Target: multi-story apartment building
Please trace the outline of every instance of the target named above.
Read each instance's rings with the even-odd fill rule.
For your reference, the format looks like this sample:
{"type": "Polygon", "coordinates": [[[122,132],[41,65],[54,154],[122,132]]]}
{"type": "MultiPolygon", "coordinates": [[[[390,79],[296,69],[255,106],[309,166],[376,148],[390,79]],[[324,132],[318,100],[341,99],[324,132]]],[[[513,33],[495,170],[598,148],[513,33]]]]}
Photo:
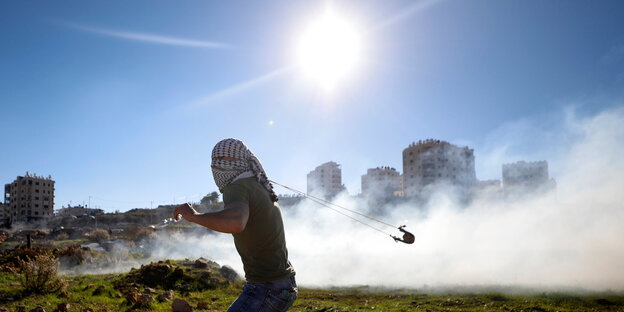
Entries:
{"type": "Polygon", "coordinates": [[[466,190],[472,187],[476,180],[475,167],[474,150],[467,147],[459,147],[445,141],[429,139],[410,144],[403,152],[403,190],[406,197],[420,196],[422,191],[426,186],[441,183],[447,183],[462,188],[466,190]]]}
{"type": "Polygon", "coordinates": [[[335,162],[331,161],[316,167],[314,170],[307,174],[307,193],[310,194],[328,197],[332,197],[344,190],[344,186],[342,185],[340,165],[335,162]]]}
{"type": "Polygon", "coordinates": [[[400,174],[393,168],[386,166],[384,167],[380,167],[368,169],[366,174],[361,176],[361,192],[363,196],[381,197],[402,196],[402,179],[400,174]]]}
{"type": "Polygon", "coordinates": [[[18,176],[16,180],[9,184],[5,184],[4,202],[8,208],[9,218],[9,223],[23,222],[50,217],[54,215],[54,187],[55,181],[51,180],[51,176],[45,177],[35,175],[27,172],[25,176],[18,176]]]}
{"type": "Polygon", "coordinates": [[[554,180],[549,179],[548,164],[546,161],[540,161],[532,162],[518,161],[518,162],[507,164],[503,164],[502,169],[502,177],[503,189],[507,192],[517,190],[532,191],[544,187],[554,187],[554,180]]]}
{"type": "Polygon", "coordinates": [[[8,222],[7,218],[8,218],[7,206],[2,203],[0,203],[0,227],[4,226],[9,223],[8,222]]]}

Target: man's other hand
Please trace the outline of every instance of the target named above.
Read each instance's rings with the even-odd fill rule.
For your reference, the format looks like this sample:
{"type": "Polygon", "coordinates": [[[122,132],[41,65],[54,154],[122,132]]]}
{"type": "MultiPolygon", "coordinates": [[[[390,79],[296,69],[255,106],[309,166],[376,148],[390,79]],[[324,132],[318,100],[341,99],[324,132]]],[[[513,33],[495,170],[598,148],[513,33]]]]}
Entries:
{"type": "Polygon", "coordinates": [[[197,214],[198,214],[196,210],[188,203],[183,203],[185,204],[178,205],[174,210],[174,219],[179,222],[179,216],[181,215],[182,217],[188,221],[192,221],[190,219],[197,214]]]}

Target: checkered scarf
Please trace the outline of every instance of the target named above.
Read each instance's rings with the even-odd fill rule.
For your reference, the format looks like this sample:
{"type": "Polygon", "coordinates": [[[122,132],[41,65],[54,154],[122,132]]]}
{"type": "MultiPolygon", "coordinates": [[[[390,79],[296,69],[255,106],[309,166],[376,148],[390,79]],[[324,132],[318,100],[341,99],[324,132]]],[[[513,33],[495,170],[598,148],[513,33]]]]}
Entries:
{"type": "Polygon", "coordinates": [[[233,138],[228,138],[217,143],[213,149],[212,154],[212,162],[211,166],[215,182],[221,192],[226,186],[235,181],[243,178],[254,177],[266,188],[269,193],[271,198],[275,202],[279,201],[273,190],[272,184],[269,182],[265,172],[260,162],[257,158],[245,144],[241,140],[233,138]],[[229,157],[238,159],[240,160],[229,160],[219,159],[219,157],[229,157]]]}

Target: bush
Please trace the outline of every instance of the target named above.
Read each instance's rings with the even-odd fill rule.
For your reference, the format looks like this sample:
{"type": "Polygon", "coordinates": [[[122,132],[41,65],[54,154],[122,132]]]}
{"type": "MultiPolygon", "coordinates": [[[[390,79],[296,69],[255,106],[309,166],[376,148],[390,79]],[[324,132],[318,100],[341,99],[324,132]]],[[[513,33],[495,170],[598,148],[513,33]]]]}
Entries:
{"type": "Polygon", "coordinates": [[[63,233],[59,233],[56,237],[56,239],[61,240],[65,240],[69,239],[69,235],[67,233],[61,232],[63,233]]]}
{"type": "Polygon", "coordinates": [[[155,235],[154,234],[154,230],[150,228],[147,228],[134,226],[128,228],[124,230],[123,235],[126,239],[138,241],[139,240],[150,238],[155,235]]]}
{"type": "Polygon", "coordinates": [[[34,258],[26,256],[26,260],[19,259],[17,267],[13,269],[13,272],[26,293],[35,293],[39,294],[54,293],[64,290],[66,286],[66,282],[58,276],[58,262],[53,256],[46,254],[34,255],[34,258]]]}
{"type": "Polygon", "coordinates": [[[66,248],[58,250],[57,255],[60,259],[60,260],[65,262],[66,264],[69,259],[71,264],[75,265],[84,264],[88,258],[88,254],[89,248],[80,246],[80,245],[75,243],[71,245],[66,248]]]}
{"type": "Polygon", "coordinates": [[[95,230],[94,230],[88,234],[89,238],[98,242],[104,241],[110,239],[110,235],[109,234],[106,230],[101,229],[97,229],[95,230]]]}

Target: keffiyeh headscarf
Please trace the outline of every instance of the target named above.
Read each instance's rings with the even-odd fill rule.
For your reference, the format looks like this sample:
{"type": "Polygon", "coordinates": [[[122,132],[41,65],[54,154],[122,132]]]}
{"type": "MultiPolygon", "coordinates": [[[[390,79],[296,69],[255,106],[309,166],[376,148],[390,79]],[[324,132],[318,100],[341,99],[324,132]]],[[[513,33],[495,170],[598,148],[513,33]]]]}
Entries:
{"type": "Polygon", "coordinates": [[[257,158],[245,144],[241,140],[233,138],[228,138],[217,143],[213,149],[212,154],[212,162],[211,166],[216,185],[222,193],[225,187],[235,181],[243,178],[254,177],[267,189],[271,198],[275,203],[279,200],[273,190],[272,184],[268,180],[267,176],[260,162],[257,158]],[[231,160],[223,159],[223,157],[235,158],[237,160],[231,160]]]}

